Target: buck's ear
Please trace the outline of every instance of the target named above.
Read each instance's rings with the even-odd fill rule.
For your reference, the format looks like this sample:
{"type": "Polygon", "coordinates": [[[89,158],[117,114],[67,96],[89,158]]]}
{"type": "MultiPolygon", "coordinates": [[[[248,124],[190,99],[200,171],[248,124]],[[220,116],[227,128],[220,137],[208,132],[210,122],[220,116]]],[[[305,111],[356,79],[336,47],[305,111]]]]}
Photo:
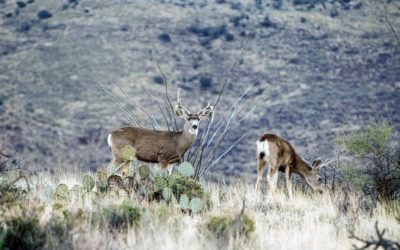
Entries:
{"type": "Polygon", "coordinates": [[[320,165],[322,161],[321,160],[319,157],[318,159],[314,160],[312,164],[312,165],[315,170],[319,170],[320,169],[320,165]]]}
{"type": "Polygon", "coordinates": [[[200,110],[198,114],[200,118],[201,119],[206,119],[210,117],[212,115],[214,108],[213,106],[207,106],[207,107],[203,109],[201,111],[200,110]]]}

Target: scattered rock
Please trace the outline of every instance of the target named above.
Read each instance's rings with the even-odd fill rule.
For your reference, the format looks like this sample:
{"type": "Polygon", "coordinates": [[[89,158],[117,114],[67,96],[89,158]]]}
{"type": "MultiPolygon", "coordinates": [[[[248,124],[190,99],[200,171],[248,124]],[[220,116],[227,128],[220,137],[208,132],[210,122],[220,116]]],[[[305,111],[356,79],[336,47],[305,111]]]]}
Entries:
{"type": "Polygon", "coordinates": [[[199,27],[201,26],[197,24],[193,24],[189,27],[189,31],[192,32],[192,33],[202,37],[209,37],[215,39],[216,39],[225,34],[226,32],[226,27],[225,25],[221,25],[209,27],[199,27]]]}
{"type": "Polygon", "coordinates": [[[229,42],[234,41],[234,35],[233,35],[229,33],[225,34],[225,40],[229,42]]]}
{"type": "Polygon", "coordinates": [[[332,9],[330,12],[330,16],[333,18],[337,17],[339,14],[338,10],[336,9],[332,9]]]}
{"type": "Polygon", "coordinates": [[[199,79],[201,87],[202,90],[205,90],[209,89],[212,85],[212,77],[207,75],[204,75],[200,76],[200,81],[199,79]]]}
{"type": "Polygon", "coordinates": [[[265,17],[263,21],[259,24],[263,27],[268,28],[275,28],[278,26],[270,20],[268,16],[266,17],[265,17]]]}
{"type": "Polygon", "coordinates": [[[129,31],[130,28],[129,25],[125,25],[127,24],[121,26],[121,31],[125,31],[123,32],[128,31],[129,31]]]}
{"type": "Polygon", "coordinates": [[[21,1],[17,1],[16,3],[18,7],[18,8],[22,8],[26,7],[26,3],[25,3],[21,1]]]}
{"type": "Polygon", "coordinates": [[[272,6],[273,8],[278,10],[282,8],[282,0],[274,0],[272,4],[272,6]]]}
{"type": "Polygon", "coordinates": [[[169,34],[164,33],[158,36],[158,38],[159,40],[165,43],[167,43],[171,42],[171,38],[169,34]]]}
{"type": "Polygon", "coordinates": [[[46,10],[41,10],[43,11],[39,11],[37,15],[38,18],[42,20],[45,19],[51,18],[53,15],[53,14],[46,10]]]}
{"type": "Polygon", "coordinates": [[[361,2],[359,2],[353,5],[354,10],[355,9],[361,9],[363,5],[363,3],[361,2]]]}
{"type": "Polygon", "coordinates": [[[35,23],[34,21],[30,20],[26,21],[23,21],[18,25],[16,30],[21,33],[28,32],[35,23]]]}
{"type": "Polygon", "coordinates": [[[164,82],[164,78],[161,76],[154,76],[153,78],[153,82],[157,83],[158,84],[163,84],[164,82]]]}

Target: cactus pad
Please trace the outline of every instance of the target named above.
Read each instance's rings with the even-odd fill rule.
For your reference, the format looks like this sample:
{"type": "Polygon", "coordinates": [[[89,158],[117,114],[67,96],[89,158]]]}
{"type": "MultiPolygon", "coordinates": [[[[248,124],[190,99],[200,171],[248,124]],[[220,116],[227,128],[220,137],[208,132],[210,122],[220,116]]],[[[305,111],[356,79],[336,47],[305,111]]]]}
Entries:
{"type": "Polygon", "coordinates": [[[122,189],[124,187],[122,178],[120,176],[116,175],[111,175],[108,179],[107,181],[108,185],[110,188],[111,189],[115,190],[116,189],[122,189]]]}
{"type": "Polygon", "coordinates": [[[142,180],[147,179],[150,175],[150,170],[148,166],[144,165],[143,164],[140,168],[139,166],[139,173],[140,177],[142,180]]]}
{"type": "Polygon", "coordinates": [[[135,159],[136,155],[136,151],[132,146],[128,145],[124,147],[122,151],[122,156],[125,161],[133,161],[135,159]]]}
{"type": "Polygon", "coordinates": [[[177,168],[178,173],[182,176],[187,177],[193,176],[194,174],[194,169],[192,165],[188,162],[182,162],[177,168]]]}
{"type": "Polygon", "coordinates": [[[127,176],[129,177],[125,177],[123,180],[124,189],[127,190],[132,190],[134,189],[136,185],[135,180],[132,176],[127,176]]]}
{"type": "Polygon", "coordinates": [[[83,186],[85,190],[85,191],[90,192],[94,188],[95,184],[95,182],[92,176],[88,175],[85,175],[83,178],[83,186]]]}
{"type": "Polygon", "coordinates": [[[103,188],[107,186],[107,181],[108,175],[106,171],[100,170],[98,171],[97,172],[97,177],[99,185],[99,186],[103,188]]]}
{"type": "Polygon", "coordinates": [[[172,199],[173,194],[171,189],[169,188],[164,188],[162,192],[162,197],[163,195],[164,200],[169,201],[172,199]]]}
{"type": "Polygon", "coordinates": [[[187,195],[183,194],[184,195],[181,195],[179,202],[180,208],[185,210],[189,209],[189,197],[187,195]]]}
{"type": "Polygon", "coordinates": [[[168,187],[168,180],[166,178],[162,177],[157,177],[155,180],[155,185],[157,190],[163,190],[163,189],[168,187]]]}
{"type": "Polygon", "coordinates": [[[54,195],[54,198],[60,200],[68,200],[69,198],[69,193],[67,185],[63,184],[59,184],[57,187],[56,191],[54,195]]]}
{"type": "Polygon", "coordinates": [[[189,206],[189,207],[193,213],[197,213],[201,211],[203,209],[204,205],[204,203],[202,199],[198,198],[194,198],[190,201],[189,206]]]}

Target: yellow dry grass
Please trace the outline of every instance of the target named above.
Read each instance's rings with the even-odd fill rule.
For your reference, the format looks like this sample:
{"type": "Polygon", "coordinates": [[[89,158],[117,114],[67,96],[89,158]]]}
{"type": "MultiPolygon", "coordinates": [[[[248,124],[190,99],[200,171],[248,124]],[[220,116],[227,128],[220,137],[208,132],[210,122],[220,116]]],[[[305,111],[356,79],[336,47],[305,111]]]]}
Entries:
{"type": "MultiPolygon", "coordinates": [[[[141,208],[142,216],[139,227],[116,233],[112,233],[107,229],[92,225],[89,220],[95,212],[103,207],[124,202],[128,197],[109,197],[95,201],[88,199],[67,203],[62,208],[75,213],[80,210],[85,215],[83,220],[75,222],[72,232],[73,246],[77,249],[255,249],[350,249],[356,241],[349,239],[349,230],[354,230],[355,234],[363,238],[367,238],[375,235],[374,225],[377,220],[381,229],[386,229],[386,237],[395,240],[400,240],[400,225],[396,219],[400,217],[400,203],[396,202],[390,205],[378,203],[376,207],[371,209],[362,209],[370,203],[359,194],[351,193],[346,196],[342,191],[320,195],[295,191],[294,199],[290,200],[282,189],[277,195],[274,201],[267,201],[265,191],[261,194],[254,192],[253,183],[238,180],[228,185],[209,182],[202,182],[210,194],[213,206],[199,215],[190,215],[183,213],[174,206],[155,202],[151,203],[134,201],[141,208]],[[228,239],[223,240],[213,237],[207,229],[206,224],[210,217],[227,214],[233,215],[240,214],[243,198],[246,202],[245,212],[255,221],[255,231],[248,240],[243,237],[236,238],[232,236],[228,239]]],[[[80,182],[84,173],[65,173],[53,175],[41,173],[32,178],[34,190],[23,203],[34,210],[40,208],[40,223],[47,223],[57,211],[51,198],[52,191],[58,183],[66,183],[70,188],[75,184],[80,182]]],[[[0,216],[9,216],[18,213],[18,209],[8,208],[0,216]]]]}

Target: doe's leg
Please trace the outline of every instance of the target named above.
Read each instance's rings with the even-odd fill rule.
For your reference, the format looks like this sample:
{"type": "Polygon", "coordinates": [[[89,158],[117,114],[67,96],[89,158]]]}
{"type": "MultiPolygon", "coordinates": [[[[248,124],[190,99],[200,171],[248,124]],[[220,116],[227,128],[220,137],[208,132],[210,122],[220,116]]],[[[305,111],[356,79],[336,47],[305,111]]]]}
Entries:
{"type": "Polygon", "coordinates": [[[263,178],[264,170],[265,172],[266,161],[264,159],[258,160],[257,172],[258,176],[255,188],[256,192],[259,192],[261,188],[261,183],[263,178]]]}
{"type": "Polygon", "coordinates": [[[278,175],[278,168],[276,165],[270,164],[269,164],[268,179],[268,198],[271,199],[275,193],[277,187],[278,175]]]}
{"type": "Polygon", "coordinates": [[[290,166],[286,166],[285,173],[287,189],[288,189],[289,198],[292,199],[293,197],[292,185],[291,174],[291,168],[290,166]]]}

